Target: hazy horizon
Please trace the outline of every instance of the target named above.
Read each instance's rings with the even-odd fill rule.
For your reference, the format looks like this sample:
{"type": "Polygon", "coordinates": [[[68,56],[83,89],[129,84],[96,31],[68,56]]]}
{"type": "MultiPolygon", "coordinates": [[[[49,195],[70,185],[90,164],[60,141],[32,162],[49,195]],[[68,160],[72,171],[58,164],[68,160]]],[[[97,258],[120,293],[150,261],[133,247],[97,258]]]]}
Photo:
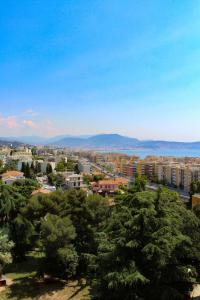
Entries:
{"type": "Polygon", "coordinates": [[[144,140],[191,141],[200,141],[200,122],[199,116],[200,106],[200,38],[200,2],[192,1],[153,0],[135,1],[130,0],[92,1],[70,1],[59,0],[55,2],[44,1],[15,1],[10,0],[0,2],[0,105],[0,136],[17,136],[38,135],[42,136],[71,135],[94,135],[104,133],[115,133],[144,140]]]}
{"type": "Polygon", "coordinates": [[[91,134],[78,134],[80,135],[61,134],[48,136],[42,135],[32,134],[34,135],[0,135],[0,138],[18,138],[16,139],[23,138],[37,138],[46,139],[59,138],[60,136],[60,139],[67,137],[76,138],[89,138],[94,136],[103,135],[120,135],[120,136],[138,139],[140,141],[159,141],[170,142],[174,142],[191,143],[200,142],[200,138],[199,140],[183,141],[179,140],[174,140],[156,139],[151,138],[147,139],[141,139],[134,136],[129,136],[114,132],[112,133],[105,133],[101,132],[103,133],[91,134]]]}

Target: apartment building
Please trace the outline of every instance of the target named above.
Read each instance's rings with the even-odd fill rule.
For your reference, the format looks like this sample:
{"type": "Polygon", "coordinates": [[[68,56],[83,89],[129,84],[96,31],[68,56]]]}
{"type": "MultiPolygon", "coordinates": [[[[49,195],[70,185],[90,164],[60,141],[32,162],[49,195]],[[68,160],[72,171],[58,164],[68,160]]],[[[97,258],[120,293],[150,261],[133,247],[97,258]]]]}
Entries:
{"type": "Polygon", "coordinates": [[[200,164],[196,161],[192,161],[188,159],[187,162],[190,161],[190,163],[187,163],[182,159],[169,158],[169,160],[166,158],[157,159],[153,160],[154,157],[143,160],[136,161],[132,164],[130,163],[125,165],[123,168],[123,175],[130,178],[135,177],[137,173],[140,176],[144,176],[150,181],[156,181],[170,185],[174,187],[180,188],[188,192],[190,191],[190,187],[192,182],[196,180],[200,180],[200,164]]]}
{"type": "Polygon", "coordinates": [[[175,187],[180,188],[188,192],[189,192],[190,188],[192,182],[196,180],[200,180],[200,165],[198,166],[189,165],[180,163],[169,163],[169,164],[165,162],[166,163],[159,163],[157,166],[156,170],[158,178],[158,181],[163,182],[164,182],[175,187]]]}
{"type": "Polygon", "coordinates": [[[88,160],[84,159],[80,159],[78,162],[78,168],[80,172],[80,173],[89,174],[91,173],[91,164],[88,160]]]}
{"type": "Polygon", "coordinates": [[[124,176],[132,178],[133,176],[134,178],[134,168],[133,164],[127,164],[123,166],[122,172],[124,176]]]}

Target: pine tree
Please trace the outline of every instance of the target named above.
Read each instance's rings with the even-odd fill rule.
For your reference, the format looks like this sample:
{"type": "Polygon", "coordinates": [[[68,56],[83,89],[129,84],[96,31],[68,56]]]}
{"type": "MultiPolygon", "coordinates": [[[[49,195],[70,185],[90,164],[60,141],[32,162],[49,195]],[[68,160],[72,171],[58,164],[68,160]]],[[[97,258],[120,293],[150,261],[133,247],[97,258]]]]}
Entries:
{"type": "Polygon", "coordinates": [[[48,163],[46,169],[46,173],[47,175],[53,172],[53,171],[52,167],[50,163],[48,163]]]}
{"type": "Polygon", "coordinates": [[[31,176],[30,167],[28,162],[26,165],[25,174],[25,176],[26,178],[30,178],[31,176]]]}
{"type": "Polygon", "coordinates": [[[4,266],[12,261],[11,252],[10,252],[13,246],[13,242],[9,241],[8,236],[4,231],[3,229],[0,229],[0,279],[2,276],[4,266]]]}
{"type": "Polygon", "coordinates": [[[113,210],[108,224],[102,232],[98,234],[98,243],[99,241],[97,260],[93,265],[96,276],[93,282],[93,288],[96,289],[97,299],[118,300],[140,299],[149,300],[186,299],[189,291],[196,279],[197,269],[200,263],[199,221],[193,213],[185,208],[179,199],[176,193],[164,189],[157,192],[146,192],[146,191],[128,195],[121,199],[113,210]]]}
{"type": "Polygon", "coordinates": [[[25,175],[26,169],[26,163],[24,162],[22,162],[21,173],[22,171],[25,175]]]}
{"type": "Polygon", "coordinates": [[[61,218],[60,216],[55,215],[47,214],[45,218],[42,222],[41,229],[41,235],[42,239],[41,241],[44,247],[45,255],[45,260],[43,266],[43,271],[48,274],[59,277],[70,277],[76,274],[76,270],[78,263],[78,256],[74,246],[73,245],[76,235],[75,229],[71,221],[68,217],[61,218]]]}
{"type": "Polygon", "coordinates": [[[35,172],[35,168],[34,163],[32,160],[31,166],[31,170],[34,172],[35,172]]]}

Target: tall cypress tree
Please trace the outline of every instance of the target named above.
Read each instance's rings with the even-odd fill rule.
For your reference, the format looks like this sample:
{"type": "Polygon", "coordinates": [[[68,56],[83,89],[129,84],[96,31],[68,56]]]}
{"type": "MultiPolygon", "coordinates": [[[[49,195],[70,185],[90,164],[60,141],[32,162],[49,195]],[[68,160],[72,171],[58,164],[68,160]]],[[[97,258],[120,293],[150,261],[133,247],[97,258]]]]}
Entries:
{"type": "Polygon", "coordinates": [[[25,174],[25,176],[26,178],[30,178],[31,176],[30,167],[28,162],[26,165],[25,174]]]}
{"type": "Polygon", "coordinates": [[[21,172],[25,173],[24,174],[25,176],[26,168],[26,163],[24,162],[22,162],[21,172]]]}
{"type": "Polygon", "coordinates": [[[52,167],[50,163],[48,163],[46,169],[46,171],[47,175],[53,172],[53,171],[52,167]]]}

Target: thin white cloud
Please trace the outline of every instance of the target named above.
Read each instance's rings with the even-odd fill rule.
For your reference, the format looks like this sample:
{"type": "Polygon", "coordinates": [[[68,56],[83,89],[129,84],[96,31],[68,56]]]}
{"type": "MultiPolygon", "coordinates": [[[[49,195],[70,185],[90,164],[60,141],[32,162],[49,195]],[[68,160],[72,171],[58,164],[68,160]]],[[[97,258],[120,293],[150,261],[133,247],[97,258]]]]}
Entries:
{"type": "Polygon", "coordinates": [[[22,115],[27,116],[34,117],[39,115],[39,113],[38,112],[33,110],[34,109],[29,109],[25,110],[22,114],[22,115]]]}
{"type": "Polygon", "coordinates": [[[24,120],[23,119],[22,124],[31,128],[36,129],[38,128],[38,126],[34,121],[29,119],[30,120],[24,120]]]}

